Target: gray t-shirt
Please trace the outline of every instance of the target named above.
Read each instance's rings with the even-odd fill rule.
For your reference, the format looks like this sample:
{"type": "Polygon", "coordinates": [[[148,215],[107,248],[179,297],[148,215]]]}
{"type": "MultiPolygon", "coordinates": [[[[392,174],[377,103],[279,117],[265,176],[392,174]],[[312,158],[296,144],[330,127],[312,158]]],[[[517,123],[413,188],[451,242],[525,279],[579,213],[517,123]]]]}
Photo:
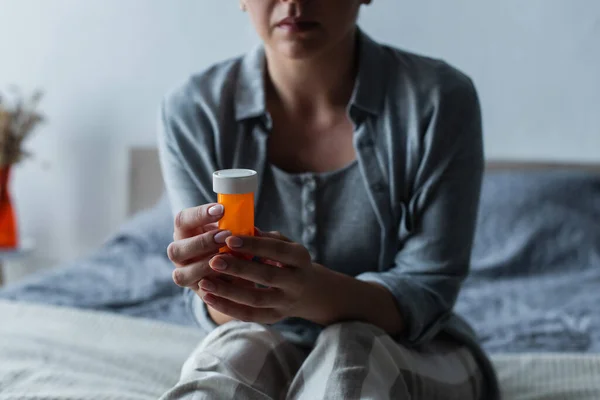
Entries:
{"type": "Polygon", "coordinates": [[[288,173],[273,165],[269,165],[263,179],[263,190],[257,203],[256,218],[256,225],[262,229],[279,231],[294,241],[303,244],[309,251],[314,261],[336,271],[355,276],[368,270],[376,271],[374,260],[378,258],[380,243],[380,226],[369,199],[364,181],[356,161],[337,171],[322,173],[306,173],[294,174],[288,173]]]}
{"type": "MultiPolygon", "coordinates": [[[[378,259],[380,244],[380,226],[369,199],[363,177],[360,172],[358,162],[355,161],[345,167],[335,171],[322,173],[289,173],[271,164],[267,165],[262,177],[262,188],[257,203],[255,218],[256,226],[263,230],[272,231],[279,231],[290,239],[305,246],[310,253],[313,260],[335,271],[354,276],[369,271],[376,271],[374,260],[378,259]]],[[[296,318],[290,318],[273,325],[291,341],[303,345],[310,345],[321,328],[316,324],[296,318]]],[[[201,310],[200,319],[206,318],[200,299],[195,298],[196,310],[201,310]]]]}

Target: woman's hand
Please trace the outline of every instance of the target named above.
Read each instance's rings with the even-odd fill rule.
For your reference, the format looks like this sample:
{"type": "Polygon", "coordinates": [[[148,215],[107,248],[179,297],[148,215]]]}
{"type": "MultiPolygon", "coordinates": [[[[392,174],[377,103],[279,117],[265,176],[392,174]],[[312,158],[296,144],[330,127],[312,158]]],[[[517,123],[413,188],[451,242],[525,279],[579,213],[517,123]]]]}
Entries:
{"type": "MultiPolygon", "coordinates": [[[[182,210],[174,220],[174,240],[167,249],[168,257],[174,264],[176,268],[173,272],[173,282],[182,287],[187,287],[198,292],[198,284],[202,279],[209,278],[213,281],[218,282],[231,279],[211,269],[209,265],[210,260],[225,244],[225,240],[231,236],[231,232],[218,229],[217,222],[223,217],[224,209],[221,204],[208,204],[182,210]]],[[[209,308],[209,312],[214,321],[218,324],[226,323],[234,318],[215,312],[209,308]]],[[[251,284],[237,279],[232,285],[249,285],[251,284]]],[[[198,294],[203,297],[204,293],[199,292],[198,294]]]]}
{"type": "Polygon", "coordinates": [[[182,211],[175,219],[174,242],[168,247],[168,255],[176,267],[172,277],[179,286],[188,287],[195,291],[207,304],[210,315],[218,325],[235,319],[263,323],[273,323],[288,317],[298,317],[324,325],[345,320],[358,320],[371,323],[394,335],[404,330],[404,323],[391,293],[385,288],[376,284],[364,282],[313,263],[307,249],[277,233],[261,233],[256,237],[233,237],[230,232],[219,230],[216,224],[223,214],[223,206],[216,204],[209,204],[182,211]],[[230,254],[219,254],[218,250],[225,244],[237,254],[244,256],[254,256],[261,262],[255,262],[230,254]]]}
{"type": "Polygon", "coordinates": [[[178,286],[196,289],[199,281],[207,277],[217,278],[218,274],[211,269],[208,263],[212,256],[218,253],[219,249],[225,245],[226,238],[231,236],[231,232],[219,230],[216,224],[223,214],[223,206],[218,204],[208,204],[187,209],[180,212],[175,219],[174,228],[174,241],[168,246],[167,253],[169,258],[177,268],[173,272],[173,280],[178,286]]]}
{"type": "Polygon", "coordinates": [[[214,272],[256,283],[264,287],[237,285],[217,279],[210,275],[204,277],[196,289],[206,303],[219,312],[239,320],[263,323],[274,323],[286,317],[299,317],[319,323],[319,294],[323,286],[321,277],[325,268],[312,262],[308,250],[301,245],[293,242],[278,233],[262,233],[256,237],[228,237],[226,241],[229,248],[241,255],[252,255],[264,262],[249,261],[229,254],[222,254],[212,257],[209,264],[214,272]]]}

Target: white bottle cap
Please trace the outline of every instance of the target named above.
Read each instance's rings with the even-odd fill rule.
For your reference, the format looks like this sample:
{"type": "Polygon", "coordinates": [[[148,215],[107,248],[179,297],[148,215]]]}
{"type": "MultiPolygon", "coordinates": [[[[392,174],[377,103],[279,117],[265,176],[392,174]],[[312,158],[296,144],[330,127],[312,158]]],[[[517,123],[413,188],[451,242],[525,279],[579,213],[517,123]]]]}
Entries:
{"type": "Polygon", "coordinates": [[[248,169],[227,169],[214,172],[213,175],[213,190],[215,193],[226,194],[243,194],[256,192],[258,185],[258,177],[256,171],[248,169]]]}

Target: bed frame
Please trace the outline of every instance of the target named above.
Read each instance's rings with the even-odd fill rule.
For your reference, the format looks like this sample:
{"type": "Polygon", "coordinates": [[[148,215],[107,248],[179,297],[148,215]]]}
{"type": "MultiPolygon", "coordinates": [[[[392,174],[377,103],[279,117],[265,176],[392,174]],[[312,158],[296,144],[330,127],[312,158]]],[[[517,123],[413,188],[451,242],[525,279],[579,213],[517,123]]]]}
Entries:
{"type": "MultiPolygon", "coordinates": [[[[157,149],[153,147],[135,147],[130,150],[129,161],[129,188],[128,211],[129,215],[153,205],[163,192],[163,182],[158,157],[157,149]]],[[[587,171],[600,174],[600,164],[581,163],[543,162],[533,161],[535,162],[512,161],[492,160],[487,163],[486,169],[491,171],[506,170],[537,170],[560,169],[569,169],[587,171]]]]}

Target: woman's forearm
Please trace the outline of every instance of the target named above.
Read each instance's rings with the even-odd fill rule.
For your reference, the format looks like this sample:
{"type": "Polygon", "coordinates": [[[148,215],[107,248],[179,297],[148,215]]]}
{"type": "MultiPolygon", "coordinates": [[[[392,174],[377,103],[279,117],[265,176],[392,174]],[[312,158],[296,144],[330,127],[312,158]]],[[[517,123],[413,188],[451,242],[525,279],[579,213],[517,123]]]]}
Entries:
{"type": "Polygon", "coordinates": [[[318,300],[313,302],[314,316],[307,318],[321,324],[328,325],[342,321],[356,320],[369,323],[379,327],[392,335],[401,334],[405,328],[403,319],[391,292],[383,286],[358,280],[352,277],[322,267],[320,283],[316,287],[314,295],[318,300]]]}

